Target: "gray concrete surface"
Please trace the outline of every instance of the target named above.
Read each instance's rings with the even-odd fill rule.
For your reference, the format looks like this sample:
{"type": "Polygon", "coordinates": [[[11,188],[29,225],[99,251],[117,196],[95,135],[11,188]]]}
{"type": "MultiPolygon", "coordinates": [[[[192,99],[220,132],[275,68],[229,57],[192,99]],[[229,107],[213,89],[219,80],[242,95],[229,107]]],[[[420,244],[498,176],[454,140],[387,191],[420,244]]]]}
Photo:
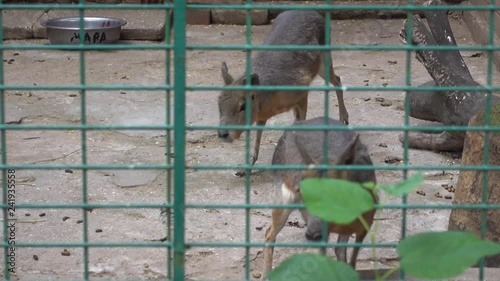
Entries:
{"type": "MultiPolygon", "coordinates": [[[[165,52],[150,50],[86,51],[86,77],[88,84],[161,85],[165,82],[165,52]]],[[[171,114],[171,109],[165,109],[165,93],[160,91],[87,91],[87,123],[96,125],[119,124],[163,124],[166,114],[171,114]]],[[[165,131],[88,131],[87,136],[87,158],[89,164],[160,164],[165,162],[165,131]]],[[[79,56],[77,52],[54,50],[6,50],[3,58],[14,61],[4,64],[6,85],[74,85],[79,83],[79,56]]],[[[134,171],[98,170],[88,172],[88,200],[93,203],[163,203],[166,199],[166,171],[134,171]]],[[[79,124],[81,110],[79,93],[72,91],[6,91],[6,115],[8,122],[30,125],[79,124]]],[[[7,131],[7,157],[10,164],[79,164],[82,156],[80,132],[74,131],[35,131],[7,131]]],[[[165,225],[157,209],[96,209],[89,213],[89,241],[114,242],[145,242],[165,237],[165,225]]],[[[162,279],[167,274],[165,264],[166,250],[157,248],[91,248],[88,253],[91,279],[162,279]]],[[[346,85],[403,85],[405,80],[406,53],[393,51],[337,51],[332,54],[335,71],[346,85]]],[[[17,209],[18,223],[17,242],[82,242],[82,212],[77,209],[17,209]]],[[[17,203],[79,203],[82,199],[82,171],[60,171],[18,170],[17,203]]],[[[64,248],[18,248],[16,279],[25,280],[83,279],[83,251],[79,248],[67,248],[71,256],[60,255],[64,248]]],[[[186,242],[245,242],[244,210],[220,209],[188,209],[186,213],[186,242]]],[[[186,277],[191,280],[234,280],[244,278],[245,249],[235,247],[218,247],[189,248],[186,255],[186,277]]],[[[234,177],[233,170],[187,170],[186,175],[186,199],[188,203],[242,204],[245,200],[244,179],[234,177]]],[[[402,125],[404,113],[401,109],[404,97],[403,92],[373,91],[346,91],[345,98],[352,125],[402,125]]],[[[333,21],[332,36],[334,44],[400,45],[398,34],[403,20],[359,20],[355,21],[333,21]]],[[[214,131],[189,131],[187,135],[186,165],[199,164],[222,165],[243,163],[245,143],[242,139],[231,144],[219,142],[214,131]]],[[[221,85],[219,63],[225,59],[232,74],[243,73],[245,53],[238,51],[213,51],[197,50],[187,52],[187,84],[192,85],[221,85]]],[[[188,44],[245,44],[245,26],[188,26],[187,33],[188,44]]],[[[218,125],[217,92],[198,91],[186,93],[187,122],[191,125],[218,125]]],[[[389,159],[402,158],[403,150],[397,138],[398,132],[364,131],[362,137],[377,165],[399,165],[384,163],[389,159]]],[[[452,195],[443,189],[442,184],[456,185],[458,171],[437,171],[425,172],[426,181],[420,188],[426,195],[409,194],[409,204],[443,204],[452,202],[433,194],[452,195]]],[[[432,230],[446,230],[449,213],[446,209],[407,210],[407,235],[432,230]]],[[[376,233],[378,242],[399,242],[402,214],[399,210],[385,210],[378,213],[376,233]]],[[[425,151],[409,150],[410,165],[459,165],[457,155],[425,151]]],[[[251,203],[270,203],[272,193],[271,176],[257,171],[251,178],[251,203]]],[[[251,210],[250,241],[261,242],[270,219],[270,210],[251,210]]],[[[474,78],[483,85],[486,80],[486,57],[464,52],[464,57],[474,78]]],[[[278,237],[279,242],[305,242],[303,229],[292,225],[301,219],[295,212],[290,218],[291,225],[286,226],[278,237]]],[[[267,130],[263,136],[259,164],[269,164],[273,150],[281,132],[267,130]]],[[[458,44],[472,46],[471,36],[461,20],[451,19],[458,44]]],[[[386,268],[396,265],[398,261],[395,249],[382,248],[377,251],[379,266],[386,268]]],[[[322,93],[313,91],[310,95],[308,117],[321,116],[324,111],[322,93]]],[[[411,84],[418,85],[431,79],[424,68],[412,57],[411,84]]],[[[401,171],[376,171],[380,183],[391,183],[401,180],[401,171]]],[[[251,272],[259,273],[262,265],[261,248],[251,248],[251,272]]],[[[295,253],[313,249],[276,248],[275,265],[295,253]]],[[[364,248],[360,255],[359,269],[373,268],[370,251],[364,248]]],[[[268,125],[285,125],[293,122],[292,112],[272,118],[268,125]]],[[[261,42],[271,26],[253,27],[253,42],[261,42]]],[[[330,116],[337,116],[337,99],[330,94],[330,116]]],[[[41,44],[47,40],[13,41],[5,44],[41,44]]],[[[399,203],[401,199],[382,197],[385,203],[399,203]]],[[[487,270],[493,280],[498,280],[498,271],[487,270]]],[[[477,280],[476,274],[453,280],[477,280]]],[[[413,125],[430,124],[412,119],[413,125]]],[[[318,85],[324,82],[318,77],[313,83],[318,85]]],[[[495,71],[494,81],[497,85],[500,80],[495,71]]],[[[156,42],[139,42],[150,44],[160,44],[156,42]]]]}

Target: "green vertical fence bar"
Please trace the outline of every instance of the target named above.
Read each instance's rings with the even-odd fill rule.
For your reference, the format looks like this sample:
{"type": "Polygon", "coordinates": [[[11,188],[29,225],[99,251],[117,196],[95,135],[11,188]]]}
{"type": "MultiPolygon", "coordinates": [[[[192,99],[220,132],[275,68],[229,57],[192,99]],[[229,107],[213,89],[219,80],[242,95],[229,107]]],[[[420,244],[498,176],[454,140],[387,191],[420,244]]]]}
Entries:
{"type": "Polygon", "coordinates": [[[184,231],[185,219],[185,134],[186,128],[185,103],[186,81],[185,71],[186,55],[186,0],[175,0],[174,13],[174,65],[175,69],[174,76],[174,111],[175,115],[174,122],[174,147],[175,151],[174,168],[174,259],[173,264],[174,268],[173,277],[175,281],[183,281],[185,273],[184,263],[185,257],[185,229],[184,231]]]}
{"type": "MultiPolygon", "coordinates": [[[[165,85],[171,85],[171,48],[165,48],[165,71],[166,75],[165,80],[165,85]]],[[[171,24],[172,20],[170,11],[174,10],[165,9],[165,44],[171,44],[171,24]]],[[[165,125],[171,125],[171,90],[165,90],[166,97],[165,102],[165,125]]],[[[169,205],[172,201],[172,168],[167,170],[166,180],[167,184],[166,193],[166,201],[169,205]]],[[[172,241],[172,209],[168,206],[166,209],[166,221],[167,241],[172,241]]],[[[170,166],[172,162],[171,151],[171,129],[166,129],[166,151],[165,155],[166,163],[170,166]]],[[[167,278],[172,280],[172,248],[167,245],[167,256],[166,254],[167,264],[166,268],[167,272],[167,278]]]]}
{"type": "MultiPolygon", "coordinates": [[[[80,85],[84,88],[80,92],[80,99],[81,119],[80,123],[83,127],[87,125],[86,119],[86,78],[85,55],[85,50],[81,49],[79,52],[80,85]]],[[[82,202],[84,205],[88,204],[88,169],[86,168],[87,164],[87,133],[86,129],[81,129],[81,146],[82,154],[81,159],[83,168],[82,171],[82,202]]],[[[83,246],[83,274],[84,280],[89,280],[89,246],[83,246]]],[[[82,228],[83,237],[82,237],[84,245],[88,243],[88,224],[89,226],[87,208],[83,207],[82,210],[83,221],[82,228]]],[[[84,23],[85,9],[84,0],[80,0],[79,2],[81,6],[79,10],[79,16],[80,20],[79,25],[79,30],[80,38],[85,38],[84,23]]],[[[79,46],[85,46],[85,40],[79,40],[79,46]]]]}
{"type": "MultiPolygon", "coordinates": [[[[246,46],[252,46],[252,26],[251,9],[247,9],[245,12],[246,34],[246,46]]],[[[246,66],[245,65],[246,85],[247,87],[251,87],[252,63],[252,52],[248,51],[245,56],[246,66]]],[[[251,239],[250,236],[250,224],[251,220],[250,215],[250,207],[245,207],[245,231],[244,236],[245,244],[249,244],[251,239]]],[[[250,130],[245,130],[245,162],[248,166],[252,160],[250,152],[251,146],[250,138],[251,132],[250,130]]],[[[251,203],[250,196],[251,196],[250,189],[250,182],[251,169],[246,169],[245,178],[245,205],[249,205],[251,203]]],[[[251,96],[247,94],[245,98],[247,107],[245,114],[246,123],[249,127],[252,123],[251,118],[252,108],[251,96]]],[[[250,246],[245,246],[245,280],[250,280],[250,246]]],[[[246,5],[251,5],[253,0],[246,0],[246,5]]]]}
{"type": "MultiPolygon", "coordinates": [[[[8,188],[7,179],[7,174],[8,168],[2,168],[2,191],[3,201],[4,207],[2,208],[3,220],[3,237],[4,235],[3,243],[8,246],[8,221],[9,217],[7,213],[8,212],[7,205],[7,186],[8,188]]],[[[6,134],[6,131],[3,127],[0,131],[1,159],[1,164],[5,166],[7,163],[6,134]]],[[[4,90],[0,88],[0,124],[5,125],[6,118],[5,117],[5,101],[4,90]]],[[[10,276],[8,258],[8,247],[4,246],[3,250],[4,256],[4,278],[8,280],[10,276]]],[[[0,48],[0,86],[4,86],[4,66],[3,64],[4,50],[0,48]]],[[[0,43],[3,44],[4,40],[3,28],[0,28],[0,43]]],[[[3,26],[3,11],[0,10],[0,26],[3,26]]]]}
{"type": "MultiPolygon", "coordinates": [[[[406,63],[405,67],[406,71],[405,76],[405,85],[410,87],[411,83],[411,75],[412,53],[411,51],[406,51],[406,63]]],[[[407,15],[407,45],[410,46],[412,45],[413,22],[413,14],[410,10],[407,15]]],[[[404,130],[403,153],[403,161],[404,165],[408,165],[409,159],[408,150],[409,152],[409,142],[408,138],[409,132],[404,130]]],[[[405,105],[404,126],[409,126],[410,122],[410,118],[409,114],[410,110],[410,103],[408,99],[408,94],[409,93],[405,92],[405,105]]],[[[406,237],[407,213],[407,209],[403,208],[401,211],[402,212],[401,231],[401,240],[406,237]]],[[[407,204],[407,195],[403,195],[401,199],[402,206],[407,204]]],[[[405,169],[402,171],[403,179],[406,179],[408,175],[408,169],[405,169]]],[[[401,268],[400,274],[400,278],[405,281],[405,272],[401,268]]],[[[411,6],[415,5],[414,4],[413,0],[408,0],[407,5],[411,6]]]]}
{"type": "MultiPolygon", "coordinates": [[[[324,85],[327,86],[330,84],[330,69],[329,67],[332,62],[331,57],[332,51],[329,50],[321,53],[324,58],[323,64],[325,73],[324,74],[325,78],[324,85]]],[[[326,10],[325,15],[325,46],[328,46],[330,44],[334,44],[334,42],[331,42],[331,12],[326,10]]],[[[329,123],[330,100],[329,102],[330,90],[324,90],[324,124],[326,127],[329,123]]],[[[328,166],[328,146],[329,148],[328,139],[328,130],[324,130],[323,151],[323,164],[328,166]]],[[[327,233],[327,223],[323,221],[322,226],[322,242],[324,245],[323,251],[326,253],[327,233]]],[[[325,4],[332,7],[332,0],[327,0],[325,4]]]]}

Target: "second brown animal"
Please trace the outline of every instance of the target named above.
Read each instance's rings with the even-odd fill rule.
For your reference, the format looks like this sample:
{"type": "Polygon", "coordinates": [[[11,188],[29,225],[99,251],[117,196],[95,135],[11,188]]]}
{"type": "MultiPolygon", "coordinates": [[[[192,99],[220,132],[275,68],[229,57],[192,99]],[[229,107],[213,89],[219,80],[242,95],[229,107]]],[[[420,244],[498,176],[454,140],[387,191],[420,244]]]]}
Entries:
{"type": "MultiPolygon", "coordinates": [[[[272,165],[319,165],[323,163],[323,142],[325,138],[325,131],[285,131],[279,140],[273,155],[272,165]]],[[[303,202],[299,187],[300,181],[306,178],[319,178],[323,177],[341,179],[362,183],[371,182],[376,183],[375,171],[371,170],[330,170],[326,171],[310,170],[281,170],[275,173],[275,204],[298,204],[303,202]]],[[[330,131],[326,132],[328,165],[373,165],[366,146],[359,140],[359,136],[352,131],[344,130],[340,131],[330,131]]],[[[336,233],[340,235],[337,242],[347,243],[351,234],[355,234],[355,242],[362,242],[368,232],[358,219],[351,223],[346,225],[340,225],[333,223],[327,223],[328,233],[336,233]]],[[[280,208],[272,210],[272,219],[271,226],[266,230],[265,243],[274,243],[278,234],[287,222],[289,216],[293,210],[280,208]]],[[[322,228],[322,220],[313,216],[302,208],[301,213],[304,220],[307,224],[306,239],[316,241],[321,240],[322,228]]],[[[263,278],[272,268],[274,246],[266,246],[264,250],[264,263],[263,278]]],[[[301,126],[310,126],[325,125],[325,117],[318,117],[308,120],[295,122],[294,125],[301,126]]],[[[338,248],[334,249],[338,260],[347,262],[346,247],[338,248]]],[[[364,212],[363,217],[371,227],[375,213],[375,210],[364,212]]],[[[350,262],[351,266],[355,268],[359,247],[354,247],[350,262]]],[[[344,123],[329,118],[329,126],[338,126],[344,123]]],[[[378,196],[372,192],[373,200],[378,203],[378,196]]]]}

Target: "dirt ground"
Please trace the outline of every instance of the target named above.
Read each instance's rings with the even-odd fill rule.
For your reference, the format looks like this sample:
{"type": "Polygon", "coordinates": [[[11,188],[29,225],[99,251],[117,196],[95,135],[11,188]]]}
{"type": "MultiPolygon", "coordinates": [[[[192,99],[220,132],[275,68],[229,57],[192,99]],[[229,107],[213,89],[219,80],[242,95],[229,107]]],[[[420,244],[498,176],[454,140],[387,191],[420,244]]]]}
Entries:
{"type": "MultiPolygon", "coordinates": [[[[86,51],[86,78],[89,85],[123,84],[162,85],[165,80],[165,51],[127,50],[125,51],[86,51]]],[[[117,91],[88,91],[86,98],[86,116],[88,124],[103,125],[143,124],[154,125],[165,124],[165,93],[161,91],[117,91]]],[[[165,131],[119,131],[87,131],[87,160],[89,164],[161,164],[165,162],[165,131]]],[[[151,170],[94,170],[88,172],[88,201],[92,203],[163,203],[166,199],[166,172],[151,170]]],[[[79,56],[77,52],[54,50],[7,50],[3,59],[14,60],[4,64],[6,85],[75,85],[79,83],[79,56]]],[[[8,164],[27,164],[74,165],[82,162],[81,134],[77,131],[7,131],[8,164]]],[[[80,94],[75,91],[8,91],[6,95],[6,122],[34,125],[80,124],[80,94]]],[[[96,209],[88,213],[88,240],[94,242],[145,242],[165,237],[166,227],[158,209],[96,209]]],[[[166,249],[134,247],[124,248],[90,248],[88,261],[91,279],[166,279],[166,249]]],[[[390,51],[340,51],[332,53],[335,70],[345,85],[405,85],[406,52],[390,51]]],[[[17,170],[16,204],[82,203],[82,171],[49,170],[17,170]]],[[[83,217],[81,209],[17,209],[16,242],[81,242],[83,235],[83,225],[76,222],[83,217]]],[[[82,248],[66,248],[70,255],[62,255],[64,248],[17,248],[17,279],[25,280],[82,279],[84,257],[82,248]]],[[[200,208],[186,210],[186,243],[245,242],[245,210],[200,208]]],[[[190,280],[235,280],[245,278],[245,248],[208,246],[189,248],[186,255],[186,278],[190,280]]],[[[245,202],[244,179],[234,176],[234,170],[187,170],[186,175],[186,203],[203,203],[232,204],[245,202]]],[[[403,92],[346,91],[345,98],[351,125],[403,125],[403,92]]],[[[403,20],[347,20],[332,23],[333,44],[400,45],[398,34],[403,20]]],[[[187,136],[186,164],[236,165],[244,162],[245,139],[230,144],[218,141],[215,131],[188,131],[187,136]]],[[[245,54],[240,51],[197,51],[187,52],[187,81],[189,85],[221,85],[220,64],[225,59],[231,73],[238,75],[244,71],[245,54]]],[[[189,26],[187,30],[188,44],[244,44],[245,26],[189,26]]],[[[197,91],[187,93],[186,113],[189,125],[218,125],[217,92],[197,91]]],[[[399,165],[385,160],[403,157],[403,150],[397,138],[398,132],[363,131],[362,139],[368,146],[375,165],[399,165]]],[[[436,198],[434,194],[450,195],[441,184],[456,185],[458,172],[425,171],[426,180],[420,189],[427,195],[409,194],[408,203],[451,203],[450,199],[436,198]]],[[[408,235],[429,230],[446,230],[448,222],[449,210],[408,210],[406,231],[408,235]]],[[[378,214],[377,238],[379,242],[396,242],[400,239],[402,212],[398,210],[384,210],[378,214]]],[[[459,155],[409,150],[410,165],[459,165],[459,155]]],[[[271,203],[272,179],[266,172],[256,172],[251,177],[251,203],[271,203]]],[[[261,243],[270,220],[270,210],[251,210],[250,241],[261,243]]],[[[298,213],[293,212],[290,221],[278,237],[278,242],[305,242],[304,233],[298,213]]],[[[486,55],[472,56],[475,52],[462,52],[474,78],[481,83],[486,84],[486,55]]],[[[269,164],[273,150],[282,132],[264,131],[259,164],[269,164]]],[[[323,115],[323,93],[311,91],[308,112],[308,118],[323,115]]],[[[450,19],[458,44],[472,45],[471,37],[463,23],[457,19],[450,19]]],[[[416,60],[412,58],[412,84],[417,85],[430,80],[430,76],[416,60]]],[[[380,266],[388,267],[398,262],[394,248],[379,248],[378,253],[380,266]]],[[[401,171],[377,171],[378,182],[391,183],[401,180],[401,171]]],[[[260,272],[262,264],[261,248],[250,248],[251,272],[260,272]]],[[[279,248],[275,252],[275,266],[294,253],[307,249],[279,248]]],[[[292,112],[274,117],[267,125],[284,125],[293,122],[292,112]]],[[[253,40],[260,44],[271,26],[253,27],[253,40]]],[[[369,250],[363,249],[360,255],[359,268],[373,267],[369,250]]],[[[338,118],[337,101],[332,93],[330,115],[338,118]]],[[[38,44],[44,41],[10,41],[6,44],[38,44]]],[[[386,203],[400,203],[399,198],[382,198],[386,203]]],[[[411,124],[426,124],[413,119],[411,124]]],[[[324,83],[318,77],[313,84],[324,83]]],[[[495,73],[495,82],[500,81],[495,73]]]]}

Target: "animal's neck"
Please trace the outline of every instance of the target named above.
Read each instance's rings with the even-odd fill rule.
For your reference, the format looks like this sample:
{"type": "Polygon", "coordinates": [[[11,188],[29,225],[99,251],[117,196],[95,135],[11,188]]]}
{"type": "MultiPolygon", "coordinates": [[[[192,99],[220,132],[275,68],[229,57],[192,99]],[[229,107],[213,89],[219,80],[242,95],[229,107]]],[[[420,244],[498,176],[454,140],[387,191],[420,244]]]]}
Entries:
{"type": "Polygon", "coordinates": [[[288,95],[289,98],[287,99],[283,92],[275,91],[263,91],[256,94],[256,112],[259,120],[266,120],[274,116],[288,111],[292,108],[295,103],[292,96],[288,95]]]}
{"type": "Polygon", "coordinates": [[[255,107],[253,110],[254,114],[256,115],[258,120],[266,120],[270,118],[275,115],[276,115],[276,106],[273,102],[273,98],[274,92],[265,91],[263,92],[259,92],[255,94],[255,100],[256,98],[255,107]]]}

